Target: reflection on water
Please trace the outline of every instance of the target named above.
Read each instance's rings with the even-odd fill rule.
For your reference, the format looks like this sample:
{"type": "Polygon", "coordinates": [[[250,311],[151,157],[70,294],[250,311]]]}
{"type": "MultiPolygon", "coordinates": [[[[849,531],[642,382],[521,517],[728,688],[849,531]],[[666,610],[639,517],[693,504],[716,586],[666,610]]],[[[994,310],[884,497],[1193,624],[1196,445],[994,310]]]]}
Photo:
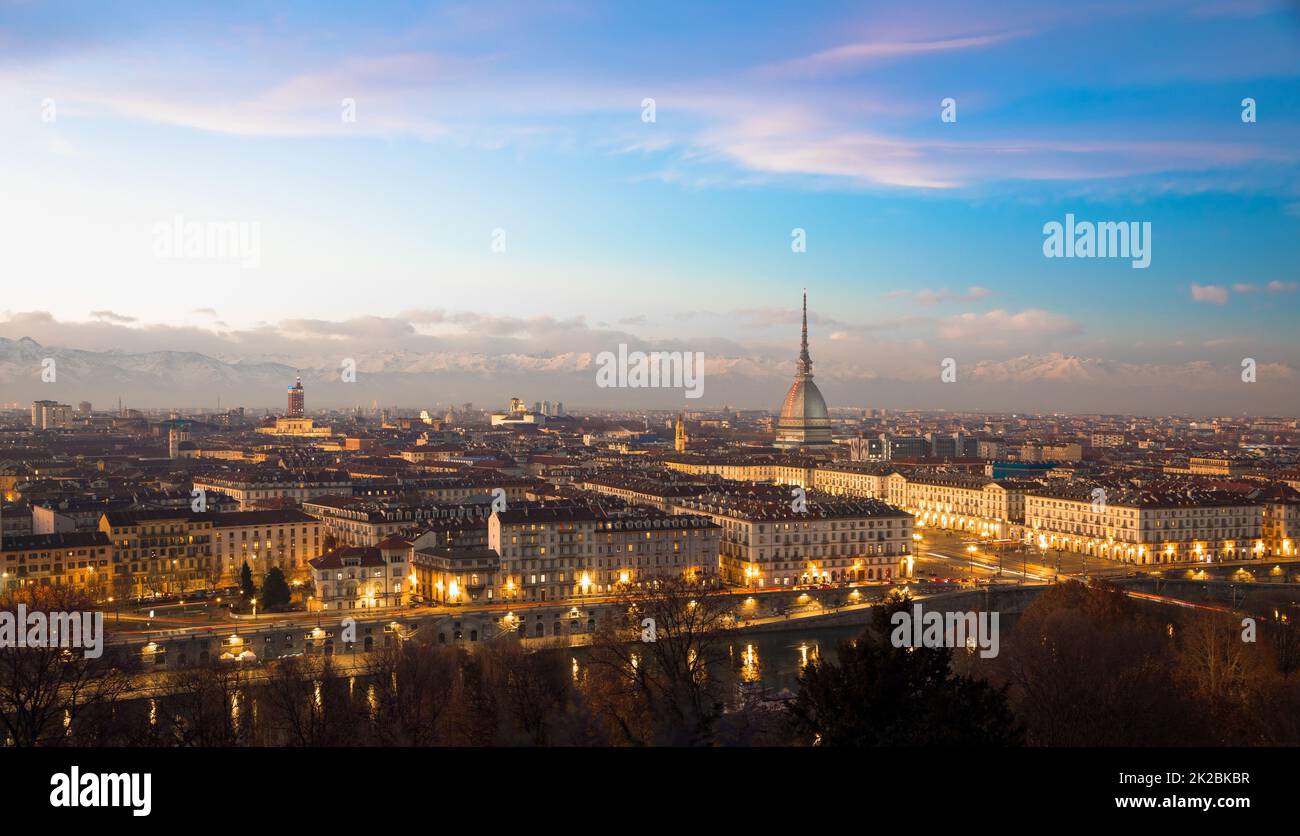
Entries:
{"type": "Polygon", "coordinates": [[[742,663],[740,669],[741,681],[747,683],[755,683],[759,681],[761,676],[761,672],[758,655],[752,643],[747,643],[742,658],[742,663]]]}
{"type": "MultiPolygon", "coordinates": [[[[849,626],[774,633],[739,635],[727,645],[725,657],[737,680],[746,686],[776,693],[786,690],[792,693],[797,691],[799,674],[811,662],[822,659],[835,660],[839,642],[856,638],[864,628],[849,626]]],[[[573,676],[576,682],[586,666],[586,648],[575,650],[572,659],[573,676]]],[[[634,652],[630,660],[633,667],[637,666],[639,659],[634,652]]]]}
{"type": "Polygon", "coordinates": [[[756,685],[773,692],[788,690],[792,693],[797,690],[799,673],[811,662],[821,659],[834,660],[839,641],[855,638],[863,628],[859,627],[829,627],[820,629],[739,636],[731,643],[729,656],[740,682],[750,685],[756,685]]]}

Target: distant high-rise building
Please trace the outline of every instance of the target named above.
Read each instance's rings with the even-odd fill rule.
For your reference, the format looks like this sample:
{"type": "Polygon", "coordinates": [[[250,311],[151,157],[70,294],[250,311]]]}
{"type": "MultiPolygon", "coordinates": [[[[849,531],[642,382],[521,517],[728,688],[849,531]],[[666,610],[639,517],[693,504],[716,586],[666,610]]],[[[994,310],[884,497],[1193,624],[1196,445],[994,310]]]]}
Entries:
{"type": "Polygon", "coordinates": [[[88,401],[81,401],[78,406],[78,411],[84,415],[89,415],[92,411],[92,404],[88,401]]]}
{"type": "Polygon", "coordinates": [[[287,394],[287,413],[286,417],[293,418],[301,418],[305,416],[305,392],[299,375],[293,386],[288,387],[287,394]]]}
{"type": "Polygon", "coordinates": [[[563,402],[557,402],[555,405],[555,416],[560,417],[564,415],[564,409],[563,402]]]}
{"type": "Polygon", "coordinates": [[[54,429],[67,426],[70,420],[72,409],[70,405],[60,403],[50,400],[33,401],[31,417],[33,428],[42,430],[49,429],[54,429]]]}
{"type": "Polygon", "coordinates": [[[551,402],[548,400],[544,400],[541,405],[541,414],[548,417],[552,414],[551,410],[552,406],[551,402]]]}

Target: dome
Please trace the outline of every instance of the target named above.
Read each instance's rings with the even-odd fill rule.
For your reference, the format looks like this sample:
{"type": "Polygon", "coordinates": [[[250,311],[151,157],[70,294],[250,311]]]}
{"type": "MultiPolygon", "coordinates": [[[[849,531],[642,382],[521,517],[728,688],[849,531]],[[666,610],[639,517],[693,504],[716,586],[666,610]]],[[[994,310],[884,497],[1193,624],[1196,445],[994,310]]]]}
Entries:
{"type": "Polygon", "coordinates": [[[825,400],[815,382],[810,378],[803,378],[795,381],[787,392],[781,408],[779,424],[802,422],[817,422],[823,425],[828,425],[829,417],[825,400]]]}
{"type": "Polygon", "coordinates": [[[777,426],[776,445],[783,448],[822,447],[833,443],[829,413],[823,396],[813,380],[811,356],[808,351],[807,332],[807,310],[805,293],[804,303],[802,342],[795,379],[783,401],[777,426]]]}

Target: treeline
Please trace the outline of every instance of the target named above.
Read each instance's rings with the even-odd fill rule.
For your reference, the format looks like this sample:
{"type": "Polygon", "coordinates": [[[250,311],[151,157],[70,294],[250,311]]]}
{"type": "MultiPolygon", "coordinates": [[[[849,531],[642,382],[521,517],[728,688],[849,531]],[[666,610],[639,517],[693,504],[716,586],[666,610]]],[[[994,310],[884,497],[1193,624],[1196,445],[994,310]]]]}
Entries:
{"type": "MultiPolygon", "coordinates": [[[[0,648],[0,708],[7,745],[224,746],[924,746],[1297,745],[1300,741],[1300,645],[1292,622],[1274,619],[1260,625],[1256,642],[1243,642],[1240,618],[1140,605],[1114,587],[1068,582],[1043,591],[1001,640],[1001,654],[988,660],[962,650],[893,647],[889,615],[911,603],[902,597],[877,610],[874,624],[827,656],[809,660],[793,699],[776,699],[745,685],[729,649],[735,618],[728,602],[680,583],[625,602],[624,617],[602,621],[591,647],[526,649],[510,635],[471,651],[410,639],[369,654],[364,670],[343,672],[327,657],[295,657],[256,669],[223,663],[153,675],[157,697],[131,696],[132,661],[108,656],[94,661],[54,650],[0,648]]],[[[73,610],[76,601],[45,599],[37,604],[73,610]]]]}

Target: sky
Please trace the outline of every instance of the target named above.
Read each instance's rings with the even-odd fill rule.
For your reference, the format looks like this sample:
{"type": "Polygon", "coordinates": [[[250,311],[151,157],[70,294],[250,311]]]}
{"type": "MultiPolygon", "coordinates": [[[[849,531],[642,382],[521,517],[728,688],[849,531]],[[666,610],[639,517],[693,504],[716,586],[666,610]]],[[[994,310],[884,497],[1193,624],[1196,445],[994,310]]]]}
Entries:
{"type": "MultiPolygon", "coordinates": [[[[894,3],[745,4],[536,2],[168,5],[0,2],[0,338],[97,352],[194,351],[230,362],[266,360],[326,370],[353,356],[363,371],[527,371],[536,375],[529,403],[563,387],[573,405],[671,404],[668,394],[594,389],[593,356],[619,345],[702,352],[716,388],[697,403],[776,407],[795,365],[800,291],[808,288],[814,369],[831,405],[936,408],[1300,413],[1300,159],[1300,7],[1289,1],[894,3]],[[1137,270],[1127,258],[1045,258],[1044,224],[1078,221],[1150,223],[1150,266],[1137,270]],[[944,358],[956,361],[957,386],[939,380],[944,358]],[[1254,385],[1239,379],[1245,357],[1259,365],[1254,385]],[[234,229],[233,251],[205,238],[234,229]]],[[[454,390],[414,395],[401,389],[374,395],[400,405],[463,400],[454,390]]],[[[233,387],[227,399],[270,403],[283,395],[233,387]]]]}

